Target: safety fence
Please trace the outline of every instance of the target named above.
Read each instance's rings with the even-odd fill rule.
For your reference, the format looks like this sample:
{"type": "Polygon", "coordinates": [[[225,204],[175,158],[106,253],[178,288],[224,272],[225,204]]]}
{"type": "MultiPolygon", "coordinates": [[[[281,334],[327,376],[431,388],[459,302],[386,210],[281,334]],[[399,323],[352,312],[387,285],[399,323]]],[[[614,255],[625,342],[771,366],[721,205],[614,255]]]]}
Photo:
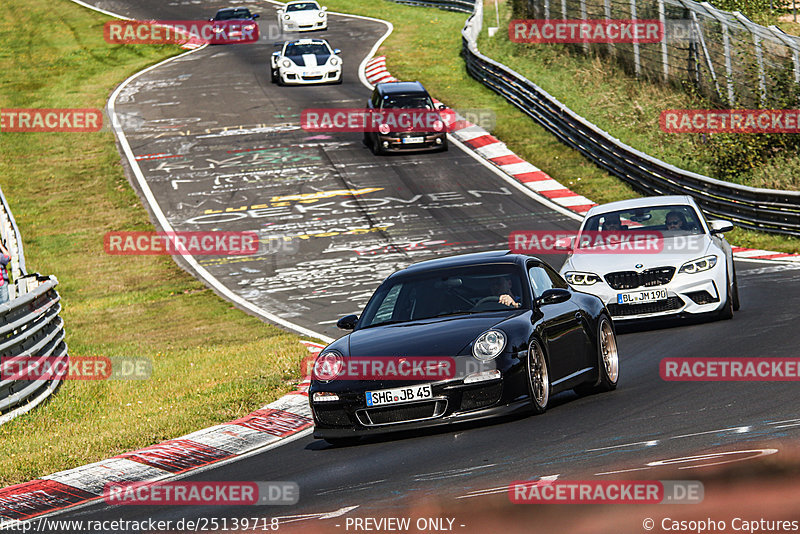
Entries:
{"type": "MultiPolygon", "coordinates": [[[[462,31],[462,51],[469,74],[508,100],[567,145],[576,150],[599,166],[630,184],[639,191],[651,195],[679,194],[692,196],[708,215],[730,221],[742,227],[781,234],[800,235],[800,192],[763,189],[725,182],[675,167],[630,147],[575,113],[534,83],[510,68],[495,61],[480,53],[477,47],[477,38],[482,28],[483,10],[482,2],[473,2],[473,10],[462,31]]],[[[462,8],[463,0],[457,3],[442,1],[436,4],[448,4],[451,9],[462,8]]],[[[428,5],[433,3],[404,0],[405,4],[428,5]]]]}
{"type": "MultiPolygon", "coordinates": [[[[61,310],[60,297],[56,289],[58,282],[55,277],[27,273],[20,233],[5,197],[0,189],[0,235],[11,256],[8,268],[12,281],[9,285],[9,301],[0,305],[0,361],[9,368],[21,360],[30,365],[41,363],[55,364],[68,357],[63,321],[59,315],[61,310]]],[[[60,378],[48,380],[14,380],[13,372],[0,375],[0,425],[34,408],[55,391],[60,384],[60,378]]]]}

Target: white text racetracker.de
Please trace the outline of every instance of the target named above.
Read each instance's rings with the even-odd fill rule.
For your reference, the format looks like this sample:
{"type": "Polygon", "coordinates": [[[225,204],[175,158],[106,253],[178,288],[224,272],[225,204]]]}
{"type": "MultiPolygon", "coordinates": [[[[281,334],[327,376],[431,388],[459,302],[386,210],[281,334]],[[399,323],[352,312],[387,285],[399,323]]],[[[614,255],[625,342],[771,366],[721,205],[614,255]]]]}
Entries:
{"type": "Polygon", "coordinates": [[[456,525],[455,518],[449,517],[422,517],[418,518],[400,517],[355,517],[346,519],[345,526],[346,531],[356,531],[363,532],[367,531],[386,532],[441,532],[452,531],[464,525],[456,525]]]}

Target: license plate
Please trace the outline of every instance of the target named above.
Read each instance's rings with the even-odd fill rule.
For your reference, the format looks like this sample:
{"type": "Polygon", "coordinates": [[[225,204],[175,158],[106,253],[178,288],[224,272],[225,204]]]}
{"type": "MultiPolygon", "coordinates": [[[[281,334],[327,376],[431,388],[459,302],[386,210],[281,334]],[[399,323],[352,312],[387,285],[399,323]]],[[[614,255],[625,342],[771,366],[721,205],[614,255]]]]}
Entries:
{"type": "Polygon", "coordinates": [[[366,392],[366,403],[368,407],[403,403],[432,398],[432,390],[431,385],[420,385],[366,392]]]}
{"type": "Polygon", "coordinates": [[[303,71],[303,76],[305,77],[314,76],[318,76],[322,74],[320,72],[312,71],[305,71],[304,73],[303,71]]]}
{"type": "Polygon", "coordinates": [[[405,144],[423,143],[424,141],[424,137],[405,137],[407,138],[402,138],[402,143],[405,144]]]}
{"type": "Polygon", "coordinates": [[[667,289],[657,289],[655,290],[648,290],[636,292],[618,294],[617,300],[618,304],[631,304],[655,302],[668,299],[667,293],[667,289]]]}

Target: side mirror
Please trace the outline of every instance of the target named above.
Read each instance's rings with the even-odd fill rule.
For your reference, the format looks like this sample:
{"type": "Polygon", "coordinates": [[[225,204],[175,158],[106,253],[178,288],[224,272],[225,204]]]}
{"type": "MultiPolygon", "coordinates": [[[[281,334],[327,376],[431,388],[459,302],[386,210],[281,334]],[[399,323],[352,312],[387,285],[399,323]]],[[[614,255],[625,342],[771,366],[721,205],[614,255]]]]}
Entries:
{"type": "Polygon", "coordinates": [[[280,56],[280,52],[278,51],[276,51],[272,53],[273,58],[274,57],[278,57],[280,56]]]}
{"type": "Polygon", "coordinates": [[[257,14],[252,14],[252,18],[255,19],[260,18],[260,14],[255,13],[257,14]]]}
{"type": "Polygon", "coordinates": [[[341,53],[341,49],[337,49],[339,48],[335,49],[334,48],[333,52],[335,55],[339,55],[341,53]]]}
{"type": "Polygon", "coordinates": [[[447,106],[443,104],[439,104],[436,106],[438,110],[446,110],[447,108],[447,106]]]}
{"type": "Polygon", "coordinates": [[[328,8],[325,6],[324,5],[321,9],[323,10],[321,11],[327,11],[328,8]]]}
{"type": "Polygon", "coordinates": [[[208,19],[209,22],[213,22],[216,20],[213,18],[208,19]]]}
{"type": "Polygon", "coordinates": [[[553,247],[554,250],[563,251],[571,251],[574,247],[575,241],[575,237],[563,237],[558,239],[557,239],[553,247]]]}
{"type": "Polygon", "coordinates": [[[348,315],[341,318],[337,321],[337,328],[345,330],[353,330],[355,327],[358,320],[358,315],[348,315]]]}
{"type": "Polygon", "coordinates": [[[719,234],[727,232],[733,230],[734,226],[731,222],[722,220],[710,220],[709,224],[712,234],[719,234]]]}
{"type": "Polygon", "coordinates": [[[537,304],[541,306],[542,305],[555,304],[564,302],[570,299],[571,295],[570,290],[559,288],[550,288],[552,289],[545,290],[540,297],[536,299],[537,304]]]}

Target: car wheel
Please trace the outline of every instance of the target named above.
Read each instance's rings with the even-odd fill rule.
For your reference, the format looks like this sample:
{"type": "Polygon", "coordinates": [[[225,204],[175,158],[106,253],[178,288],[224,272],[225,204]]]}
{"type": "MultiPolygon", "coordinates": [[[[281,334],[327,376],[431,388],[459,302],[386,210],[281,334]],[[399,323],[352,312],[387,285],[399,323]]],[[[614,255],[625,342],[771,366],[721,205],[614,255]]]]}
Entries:
{"type": "Polygon", "coordinates": [[[719,318],[723,320],[728,320],[733,318],[734,306],[734,302],[731,289],[731,285],[726,274],[726,299],[725,303],[723,307],[719,312],[719,318]]]}
{"type": "Polygon", "coordinates": [[[527,370],[529,390],[531,401],[531,405],[535,414],[540,414],[546,411],[549,402],[550,386],[549,375],[546,361],[543,350],[540,344],[537,340],[533,340],[530,344],[528,352],[527,370]]]}
{"type": "Polygon", "coordinates": [[[445,152],[448,151],[448,141],[446,136],[445,136],[440,150],[441,152],[445,152]]]}
{"type": "Polygon", "coordinates": [[[599,381],[595,384],[582,384],[574,388],[574,391],[580,395],[611,391],[617,388],[619,372],[619,358],[618,349],[615,332],[611,321],[606,315],[601,315],[598,324],[597,342],[598,350],[598,365],[599,381]]]}
{"type": "Polygon", "coordinates": [[[377,137],[372,139],[369,145],[371,150],[374,155],[379,156],[384,154],[384,150],[380,143],[380,141],[377,137]]]}
{"type": "Polygon", "coordinates": [[[278,79],[277,70],[275,69],[271,69],[271,81],[272,83],[276,83],[278,79]]]}
{"type": "Polygon", "coordinates": [[[278,73],[276,77],[277,79],[276,81],[279,86],[284,86],[286,85],[283,80],[279,73],[278,73]]]}
{"type": "Polygon", "coordinates": [[[733,273],[733,285],[732,294],[733,310],[737,312],[740,308],[740,301],[738,289],[738,285],[735,268],[734,266],[733,273]]]}

